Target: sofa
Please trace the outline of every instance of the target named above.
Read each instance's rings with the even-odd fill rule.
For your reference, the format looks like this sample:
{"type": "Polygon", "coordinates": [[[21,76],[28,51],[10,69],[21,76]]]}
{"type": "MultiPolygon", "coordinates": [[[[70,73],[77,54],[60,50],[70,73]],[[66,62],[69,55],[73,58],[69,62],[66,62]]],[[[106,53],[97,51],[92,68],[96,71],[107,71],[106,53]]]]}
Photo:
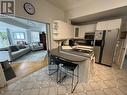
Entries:
{"type": "Polygon", "coordinates": [[[0,49],[0,51],[8,51],[9,57],[8,61],[13,61],[18,58],[30,52],[31,50],[29,46],[29,45],[22,46],[18,45],[13,45],[15,46],[8,46],[10,47],[0,49]]]}
{"type": "Polygon", "coordinates": [[[42,50],[43,48],[43,44],[38,42],[34,42],[30,44],[30,47],[32,51],[42,50]]]}

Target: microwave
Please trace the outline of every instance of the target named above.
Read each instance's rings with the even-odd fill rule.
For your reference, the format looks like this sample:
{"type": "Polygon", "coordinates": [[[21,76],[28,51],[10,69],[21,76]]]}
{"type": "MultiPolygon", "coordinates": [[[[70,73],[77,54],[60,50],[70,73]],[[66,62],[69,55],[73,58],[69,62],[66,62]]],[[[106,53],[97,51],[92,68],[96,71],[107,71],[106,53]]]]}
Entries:
{"type": "Polygon", "coordinates": [[[95,34],[95,32],[88,32],[86,33],[85,34],[84,39],[87,40],[94,40],[95,34]]]}

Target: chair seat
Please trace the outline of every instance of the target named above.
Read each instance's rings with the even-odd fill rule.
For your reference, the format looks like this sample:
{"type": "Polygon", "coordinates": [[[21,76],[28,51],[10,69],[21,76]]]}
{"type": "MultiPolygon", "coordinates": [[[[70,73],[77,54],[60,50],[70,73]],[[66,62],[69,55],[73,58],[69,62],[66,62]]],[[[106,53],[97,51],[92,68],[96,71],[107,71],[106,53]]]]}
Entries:
{"type": "Polygon", "coordinates": [[[61,60],[60,63],[64,65],[61,67],[64,67],[70,70],[73,70],[74,72],[75,68],[79,65],[78,64],[74,64],[74,63],[63,60],[59,59],[61,60]]]}
{"type": "Polygon", "coordinates": [[[50,58],[53,63],[57,65],[61,64],[60,63],[60,61],[58,57],[51,55],[50,58]]]}

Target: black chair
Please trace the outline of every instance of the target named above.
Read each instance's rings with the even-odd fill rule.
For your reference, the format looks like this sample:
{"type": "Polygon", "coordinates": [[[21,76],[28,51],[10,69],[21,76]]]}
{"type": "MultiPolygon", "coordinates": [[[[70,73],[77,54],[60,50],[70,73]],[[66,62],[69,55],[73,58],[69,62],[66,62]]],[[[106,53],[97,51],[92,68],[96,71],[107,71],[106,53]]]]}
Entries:
{"type": "MultiPolygon", "coordinates": [[[[71,91],[73,93],[79,81],[79,65],[72,62],[67,61],[63,59],[58,59],[60,60],[60,64],[61,64],[63,65],[60,65],[59,70],[63,71],[62,72],[64,71],[60,69],[62,68],[61,67],[65,69],[64,72],[65,74],[66,72],[67,76],[71,76],[72,77],[72,81],[71,86],[72,86],[71,91]],[[74,85],[73,86],[74,82],[74,77],[76,77],[76,84],[74,85]],[[75,71],[76,68],[77,69],[77,73],[76,75],[74,71],[75,71]]],[[[60,78],[59,83],[60,82],[63,81],[63,78],[67,77],[65,76],[62,78],[60,78]]],[[[61,77],[61,73],[60,73],[59,77],[61,77]]]]}
{"type": "Polygon", "coordinates": [[[69,62],[56,56],[51,54],[49,50],[48,52],[49,64],[48,68],[49,66],[49,74],[50,76],[54,74],[55,73],[57,73],[56,79],[57,81],[57,83],[61,83],[66,77],[67,76],[71,76],[72,77],[72,81],[71,86],[72,86],[71,91],[73,93],[79,81],[79,65],[71,62],[69,62]],[[73,86],[74,82],[74,77],[78,78],[76,80],[76,84],[74,85],[73,86]],[[61,76],[62,72],[66,73],[65,74],[65,76],[63,77],[61,77],[62,75],[61,76]],[[74,74],[74,72],[77,67],[77,74],[74,74]],[[62,70],[63,68],[64,70],[65,71],[62,70]],[[55,69],[54,67],[55,65],[55,69]]]}
{"type": "Polygon", "coordinates": [[[48,52],[48,62],[49,76],[50,76],[56,73],[57,73],[57,74],[56,78],[57,76],[56,80],[58,81],[58,75],[59,67],[60,61],[59,63],[59,58],[51,54],[49,50],[48,52]]]}

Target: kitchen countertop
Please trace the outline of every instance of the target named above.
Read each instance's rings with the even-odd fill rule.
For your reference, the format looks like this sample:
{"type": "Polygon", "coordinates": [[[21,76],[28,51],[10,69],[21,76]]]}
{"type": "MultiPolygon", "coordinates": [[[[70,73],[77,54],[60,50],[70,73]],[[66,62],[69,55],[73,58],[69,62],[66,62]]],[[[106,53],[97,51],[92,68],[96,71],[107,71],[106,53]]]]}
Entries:
{"type": "Polygon", "coordinates": [[[91,49],[90,51],[86,49],[87,50],[76,48],[72,48],[74,49],[70,49],[60,50],[64,52],[69,52],[69,53],[81,56],[90,58],[94,53],[91,49]]]}
{"type": "MultiPolygon", "coordinates": [[[[78,51],[73,51],[73,48],[68,48],[67,46],[65,50],[65,47],[63,50],[60,46],[59,48],[56,48],[51,50],[51,54],[59,57],[60,58],[61,58],[67,61],[75,63],[79,65],[79,82],[82,83],[88,83],[89,79],[90,81],[91,75],[90,77],[91,74],[90,73],[92,72],[93,68],[92,69],[93,63],[92,65],[93,61],[91,61],[91,58],[83,56],[80,56],[85,53],[78,51]]],[[[91,54],[93,52],[94,53],[92,50],[91,54]]],[[[86,49],[84,48],[83,48],[84,50],[86,49]]]]}
{"type": "Polygon", "coordinates": [[[60,57],[66,60],[73,62],[82,62],[88,59],[88,57],[82,55],[84,54],[82,52],[74,51],[71,49],[67,49],[63,50],[63,49],[58,50],[58,48],[56,48],[51,50],[51,54],[55,55],[56,56],[60,57]]]}

